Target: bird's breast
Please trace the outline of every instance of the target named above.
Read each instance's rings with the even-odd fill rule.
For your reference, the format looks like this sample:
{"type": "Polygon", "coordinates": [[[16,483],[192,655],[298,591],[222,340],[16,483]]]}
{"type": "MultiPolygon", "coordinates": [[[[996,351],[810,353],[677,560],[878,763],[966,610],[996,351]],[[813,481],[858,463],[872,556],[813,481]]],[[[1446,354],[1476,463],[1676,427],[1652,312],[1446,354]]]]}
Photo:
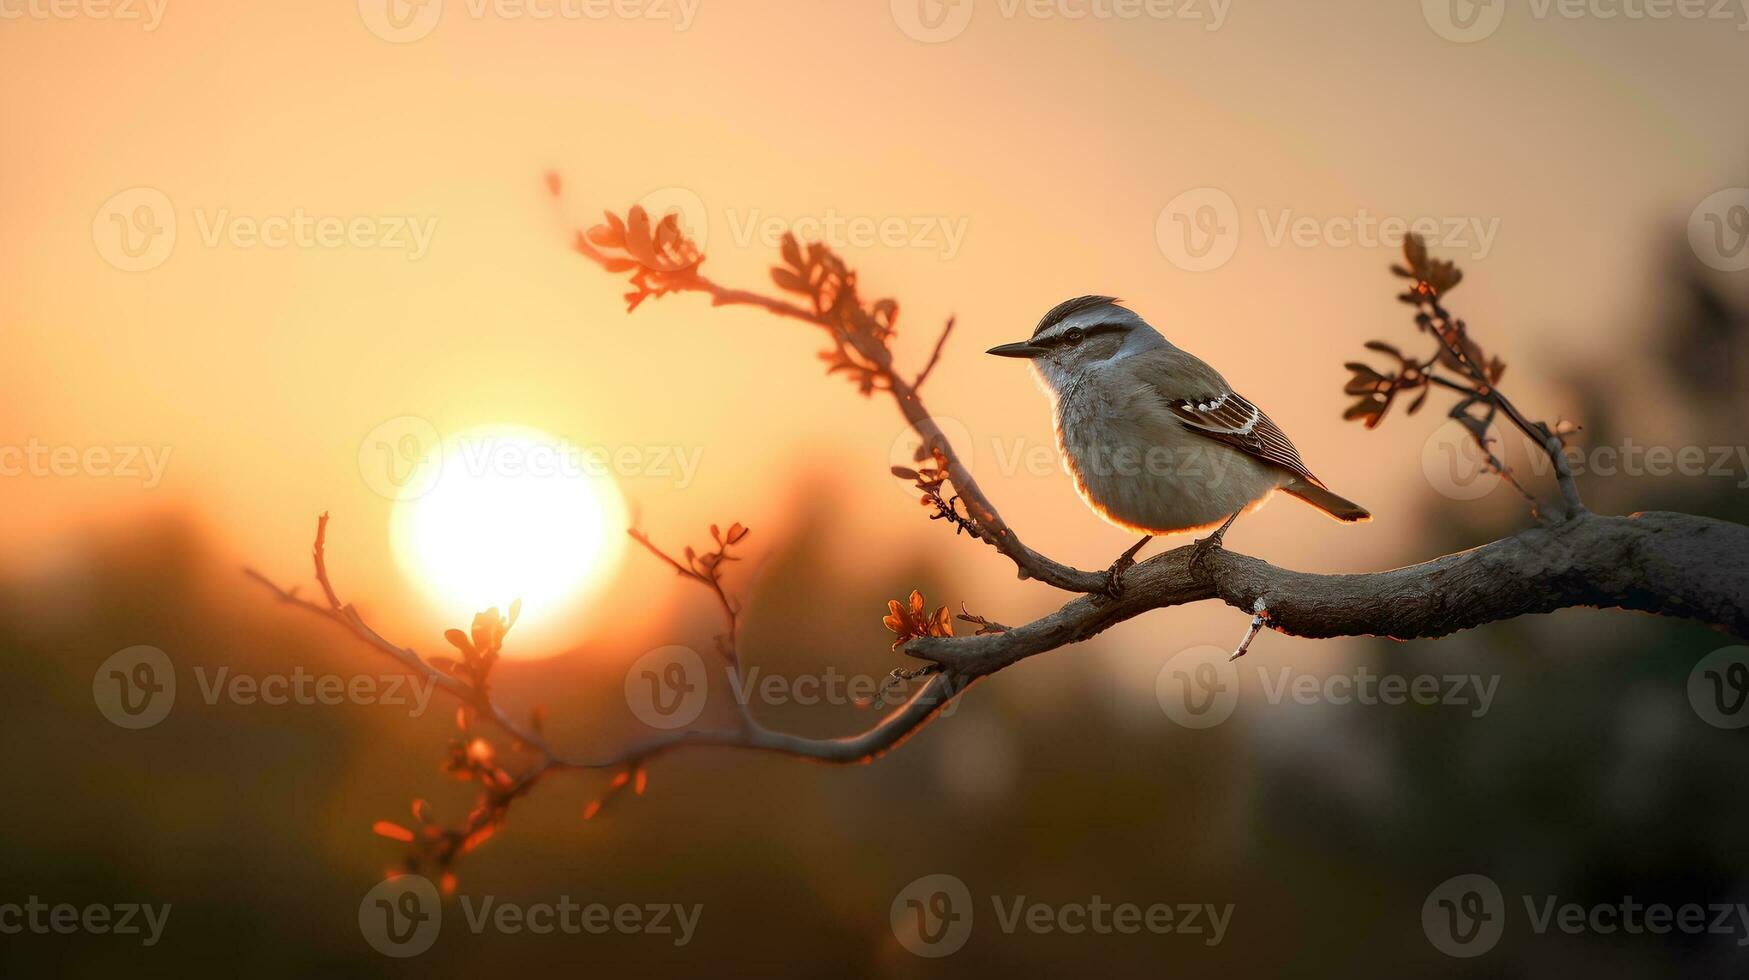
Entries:
{"type": "Polygon", "coordinates": [[[1210,526],[1258,503],[1282,482],[1281,474],[1245,453],[1190,430],[1164,410],[1150,390],[1129,395],[1112,388],[1085,384],[1058,391],[1055,430],[1059,449],[1081,497],[1099,516],[1116,525],[1141,532],[1162,534],[1210,526]]]}

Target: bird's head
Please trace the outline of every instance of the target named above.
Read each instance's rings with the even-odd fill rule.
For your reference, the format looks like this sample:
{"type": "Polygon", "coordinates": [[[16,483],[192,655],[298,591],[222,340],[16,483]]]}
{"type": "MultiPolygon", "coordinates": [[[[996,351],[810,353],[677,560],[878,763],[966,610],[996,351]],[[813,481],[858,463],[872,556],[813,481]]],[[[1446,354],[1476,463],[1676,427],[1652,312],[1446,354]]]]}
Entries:
{"type": "Polygon", "coordinates": [[[1054,391],[1060,391],[1077,378],[1126,352],[1162,343],[1164,339],[1137,314],[1124,307],[1114,297],[1087,295],[1060,303],[1045,314],[1028,340],[994,347],[987,354],[1029,359],[1043,381],[1054,391]]]}

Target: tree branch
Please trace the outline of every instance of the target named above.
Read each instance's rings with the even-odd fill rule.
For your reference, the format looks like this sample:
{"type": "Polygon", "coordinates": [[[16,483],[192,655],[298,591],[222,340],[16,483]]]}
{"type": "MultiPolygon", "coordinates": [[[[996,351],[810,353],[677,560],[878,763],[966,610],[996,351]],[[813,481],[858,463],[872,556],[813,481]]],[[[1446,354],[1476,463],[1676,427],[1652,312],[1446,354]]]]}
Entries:
{"type": "MultiPolygon", "coordinates": [[[[741,702],[736,728],[663,733],[634,745],[592,755],[562,753],[545,740],[538,711],[524,726],[491,698],[486,679],[510,624],[493,609],[476,617],[473,635],[447,634],[465,660],[435,662],[380,635],[333,588],[325,562],[326,514],[319,520],[312,555],[324,603],[308,601],[250,571],[282,601],[331,621],[464,705],[448,768],[483,785],[482,799],[459,830],[438,829],[422,802],[413,805],[425,837],[383,821],[377,832],[415,845],[408,870],[433,861],[451,886],[450,865],[502,823],[510,805],[551,772],[619,768],[604,797],[585,810],[586,819],[625,787],[643,792],[646,764],[667,752],[692,747],[750,749],[833,763],[865,762],[898,745],[973,683],[1022,660],[1084,640],[1147,611],[1214,599],[1254,616],[1241,655],[1260,624],[1296,636],[1436,637],[1498,620],[1577,606],[1627,609],[1697,620],[1749,638],[1749,527],[1674,512],[1602,517],[1584,510],[1564,454],[1563,429],[1528,420],[1496,387],[1504,364],[1488,360],[1438,299],[1462,278],[1453,265],[1428,258],[1418,238],[1406,244],[1409,267],[1395,270],[1417,282],[1402,298],[1418,308],[1417,324],[1439,338],[1439,353],[1420,362],[1379,341],[1367,346],[1398,358],[1398,370],[1386,375],[1355,362],[1347,391],[1363,396],[1346,414],[1375,426],[1401,391],[1421,391],[1407,411],[1417,411],[1434,385],[1464,396],[1452,416],[1464,422],[1502,476],[1518,485],[1486,443],[1496,411],[1541,445],[1553,461],[1566,506],[1562,516],[1480,547],[1391,571],[1331,576],[1287,570],[1220,548],[1180,547],[1128,569],[1116,597],[1107,595],[1107,576],[1058,563],[1028,548],[1002,519],[924,406],[917,391],[937,366],[954,321],[949,320],[923,369],[909,382],[895,369],[890,344],[899,309],[891,299],[866,305],[857,295],[855,275],[827,248],[786,237],[773,280],[808,305],[721,286],[697,272],[702,256],[671,215],[656,223],[635,206],[624,221],[609,213],[606,224],[576,235],[576,250],[610,272],[632,272],[629,307],[677,291],[703,294],[715,305],[747,305],[824,329],[834,347],[821,358],[856,381],[863,393],[888,392],[921,441],[926,473],[899,468],[952,523],[995,547],[1026,577],[1080,594],[1053,613],[1013,628],[962,611],[961,620],[979,627],[974,635],[955,636],[946,606],[931,614],[917,592],[906,607],[894,601],[887,622],[903,652],[925,664],[893,673],[898,681],[931,675],[909,699],[862,733],[826,740],[766,729],[741,702]],[[491,745],[471,735],[469,710],[534,757],[517,776],[498,766],[491,745]],[[1485,418],[1467,414],[1475,403],[1488,406],[1485,418]],[[956,496],[943,499],[938,488],[949,481],[956,496]],[[1442,365],[1460,380],[1436,376],[1442,365]]],[[[673,558],[636,530],[631,535],[657,558],[712,592],[728,624],[718,643],[731,684],[739,691],[739,603],[722,585],[722,568],[747,530],[737,523],[725,533],[712,526],[716,551],[673,558]]]]}

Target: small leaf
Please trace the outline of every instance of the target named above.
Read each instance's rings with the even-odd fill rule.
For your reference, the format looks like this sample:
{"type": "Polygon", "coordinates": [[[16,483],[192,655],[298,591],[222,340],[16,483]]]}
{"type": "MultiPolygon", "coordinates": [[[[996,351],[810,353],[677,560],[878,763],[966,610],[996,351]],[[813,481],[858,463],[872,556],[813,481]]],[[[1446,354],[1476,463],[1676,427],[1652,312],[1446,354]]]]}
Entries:
{"type": "Polygon", "coordinates": [[[373,825],[373,832],[385,838],[405,843],[411,843],[414,839],[414,834],[406,828],[387,820],[378,820],[373,825]]]}
{"type": "Polygon", "coordinates": [[[802,279],[794,273],[786,269],[774,267],[771,272],[772,278],[779,287],[789,291],[804,294],[813,292],[802,279]]]}

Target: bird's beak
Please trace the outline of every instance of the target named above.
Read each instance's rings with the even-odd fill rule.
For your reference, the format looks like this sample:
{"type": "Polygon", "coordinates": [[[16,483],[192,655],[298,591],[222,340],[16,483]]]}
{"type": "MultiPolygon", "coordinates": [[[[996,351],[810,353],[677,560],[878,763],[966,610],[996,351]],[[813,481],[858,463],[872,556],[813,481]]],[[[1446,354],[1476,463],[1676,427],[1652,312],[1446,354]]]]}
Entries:
{"type": "Polygon", "coordinates": [[[1028,358],[1034,358],[1046,352],[1048,348],[1042,346],[1034,345],[1029,342],[1015,342],[1001,345],[991,348],[986,353],[1005,357],[1028,358]]]}

